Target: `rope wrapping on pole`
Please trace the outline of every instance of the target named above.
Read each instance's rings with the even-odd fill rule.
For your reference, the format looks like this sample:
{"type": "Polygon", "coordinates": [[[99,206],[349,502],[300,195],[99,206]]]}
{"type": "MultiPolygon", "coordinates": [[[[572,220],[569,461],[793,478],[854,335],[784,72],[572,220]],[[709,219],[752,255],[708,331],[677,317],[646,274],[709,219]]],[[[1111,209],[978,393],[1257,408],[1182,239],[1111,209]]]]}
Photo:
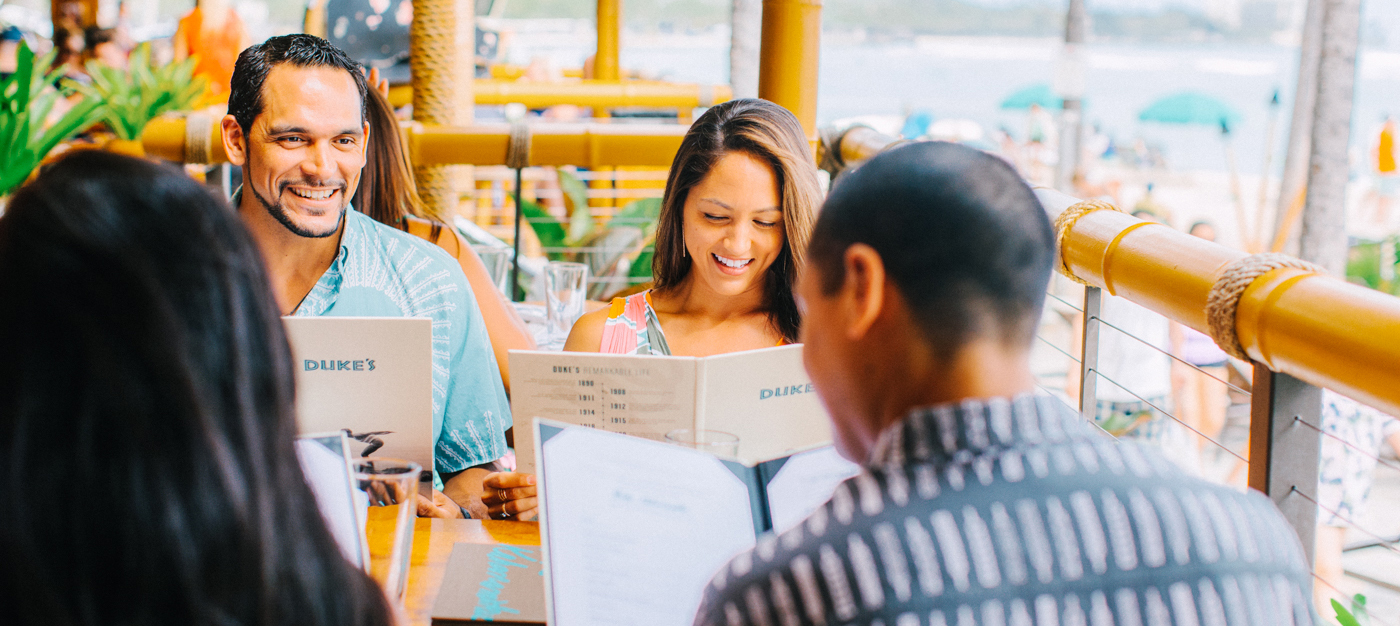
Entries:
{"type": "MultiPolygon", "coordinates": [[[[426,125],[449,126],[456,124],[456,85],[454,72],[457,50],[455,38],[456,17],[454,0],[416,0],[413,7],[415,16],[410,27],[410,66],[413,78],[413,119],[426,125]]],[[[450,166],[427,166],[419,165],[414,168],[419,194],[431,214],[452,215],[456,213],[457,196],[452,179],[450,166]]]]}
{"type": "Polygon", "coordinates": [[[209,164],[213,159],[212,150],[213,116],[203,112],[190,112],[185,118],[185,142],[184,159],[185,163],[202,164],[209,164]]]}
{"type": "Polygon", "coordinates": [[[1101,210],[1122,211],[1110,203],[1094,200],[1084,200],[1068,207],[1056,217],[1054,224],[1058,263],[1057,270],[1063,275],[1073,281],[1082,285],[1090,284],[1074,274],[1065,261],[1064,257],[1065,239],[1075,223],[1082,217],[1094,211],[1101,210]]]}
{"type": "Polygon", "coordinates": [[[1271,271],[1282,268],[1292,268],[1324,274],[1325,270],[1318,265],[1279,253],[1261,253],[1239,259],[1225,266],[1209,293],[1206,309],[1206,315],[1211,337],[1221,349],[1232,356],[1247,361],[1252,360],[1239,342],[1236,327],[1236,316],[1240,298],[1253,282],[1271,271]]]}
{"type": "Polygon", "coordinates": [[[519,170],[530,166],[531,129],[523,120],[511,123],[509,139],[505,160],[505,165],[510,168],[519,170]]]}

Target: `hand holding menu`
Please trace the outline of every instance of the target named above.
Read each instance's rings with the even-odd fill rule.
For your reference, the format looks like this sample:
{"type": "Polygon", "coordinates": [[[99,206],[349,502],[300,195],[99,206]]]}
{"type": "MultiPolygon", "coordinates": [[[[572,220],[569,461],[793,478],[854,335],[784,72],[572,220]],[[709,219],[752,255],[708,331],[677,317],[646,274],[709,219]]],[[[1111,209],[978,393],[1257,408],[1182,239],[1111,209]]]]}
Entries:
{"type": "Polygon", "coordinates": [[[548,566],[549,623],[555,626],[689,626],[710,578],[735,555],[754,546],[758,535],[774,526],[779,532],[800,522],[829,499],[836,486],[859,470],[828,446],[755,465],[743,464],[682,447],[580,427],[535,421],[540,476],[541,530],[548,566]]]}
{"type": "Polygon", "coordinates": [[[532,419],[538,417],[661,441],[667,432],[678,429],[711,429],[730,433],[739,437],[739,459],[750,461],[769,459],[797,450],[831,442],[827,414],[816,395],[802,363],[801,344],[697,358],[546,352],[511,351],[512,401],[518,472],[534,472],[532,419]]]}

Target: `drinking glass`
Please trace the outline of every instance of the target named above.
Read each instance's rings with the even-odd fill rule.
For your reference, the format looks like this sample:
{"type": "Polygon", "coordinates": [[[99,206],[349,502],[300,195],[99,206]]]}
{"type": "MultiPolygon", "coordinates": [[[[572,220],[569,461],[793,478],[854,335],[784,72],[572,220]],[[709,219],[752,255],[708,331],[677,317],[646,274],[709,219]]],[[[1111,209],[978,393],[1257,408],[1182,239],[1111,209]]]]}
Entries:
{"type": "Polygon", "coordinates": [[[402,602],[405,597],[412,546],[416,513],[416,497],[422,467],[414,462],[388,458],[362,458],[354,462],[355,481],[358,489],[357,498],[363,498],[368,504],[366,535],[370,556],[370,574],[383,588],[388,596],[402,602]]]}
{"type": "Polygon", "coordinates": [[[508,297],[512,296],[508,284],[509,277],[511,249],[485,245],[473,245],[472,249],[481,259],[493,283],[500,292],[508,297]]]}
{"type": "Polygon", "coordinates": [[[664,438],[667,442],[711,453],[720,456],[731,457],[737,457],[739,442],[738,436],[724,431],[700,429],[676,429],[666,433],[664,438]]]}
{"type": "Polygon", "coordinates": [[[546,302],[549,326],[550,343],[562,343],[567,337],[575,321],[583,314],[588,274],[588,266],[580,263],[550,262],[545,268],[546,291],[546,302]]]}

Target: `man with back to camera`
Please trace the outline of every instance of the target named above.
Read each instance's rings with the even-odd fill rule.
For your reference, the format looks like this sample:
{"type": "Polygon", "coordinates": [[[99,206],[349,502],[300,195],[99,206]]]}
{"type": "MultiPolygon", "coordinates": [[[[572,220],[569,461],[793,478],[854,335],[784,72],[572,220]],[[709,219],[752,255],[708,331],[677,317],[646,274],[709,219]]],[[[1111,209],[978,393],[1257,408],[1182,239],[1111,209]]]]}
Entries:
{"type": "Polygon", "coordinates": [[[242,51],[234,68],[227,114],[222,121],[222,139],[231,163],[242,167],[242,187],[232,201],[263,253],[277,301],[286,316],[420,316],[433,318],[433,395],[436,484],[452,501],[436,493],[432,502],[419,498],[419,514],[454,517],[464,509],[474,517],[486,517],[480,499],[482,479],[506,450],[503,431],[511,425],[509,406],[483,321],[459,264],[434,244],[373,221],[349,206],[365,164],[369,127],[365,114],[366,81],[360,67],[342,51],[321,38],[300,34],[275,37],[242,51]]]}
{"type": "Polygon", "coordinates": [[[1057,399],[1036,395],[1029,356],[1056,250],[1049,221],[1038,200],[1010,166],[983,152],[952,144],[933,142],[907,145],[882,154],[838,181],[819,216],[797,292],[806,312],[802,332],[806,367],[832,419],[835,442],[843,456],[863,464],[863,471],[837,488],[831,500],[800,525],[779,536],[767,535],[714,576],[695,621],[697,625],[882,624],[886,626],[1036,625],[1143,626],[1314,624],[1309,579],[1297,536],[1269,501],[1258,493],[1243,494],[1187,476],[1149,447],[1104,437],[1057,399]]]}

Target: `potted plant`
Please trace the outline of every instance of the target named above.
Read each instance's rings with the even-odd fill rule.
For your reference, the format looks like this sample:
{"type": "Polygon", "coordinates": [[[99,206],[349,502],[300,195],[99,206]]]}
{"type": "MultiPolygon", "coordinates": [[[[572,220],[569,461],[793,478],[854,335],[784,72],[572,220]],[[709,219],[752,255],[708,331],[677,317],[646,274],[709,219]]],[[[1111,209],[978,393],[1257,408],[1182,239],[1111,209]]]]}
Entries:
{"type": "Polygon", "coordinates": [[[67,86],[90,99],[106,103],[101,119],[117,137],[104,147],[109,150],[143,157],[144,151],[139,141],[145,126],[153,119],[166,113],[190,110],[205,90],[207,81],[204,77],[193,77],[196,59],[192,58],[159,66],[152,64],[149,44],[141,44],[135,48],[129,57],[127,69],[115,68],[95,61],[88,61],[86,69],[92,80],[91,85],[69,81],[67,86]]]}
{"type": "Polygon", "coordinates": [[[95,122],[103,113],[102,101],[86,96],[78,101],[53,123],[46,123],[55,106],[63,96],[54,86],[62,74],[62,69],[53,70],[54,51],[37,58],[25,43],[21,43],[18,53],[16,71],[8,78],[0,82],[0,198],[4,198],[26,180],[52,150],[95,122]]]}

